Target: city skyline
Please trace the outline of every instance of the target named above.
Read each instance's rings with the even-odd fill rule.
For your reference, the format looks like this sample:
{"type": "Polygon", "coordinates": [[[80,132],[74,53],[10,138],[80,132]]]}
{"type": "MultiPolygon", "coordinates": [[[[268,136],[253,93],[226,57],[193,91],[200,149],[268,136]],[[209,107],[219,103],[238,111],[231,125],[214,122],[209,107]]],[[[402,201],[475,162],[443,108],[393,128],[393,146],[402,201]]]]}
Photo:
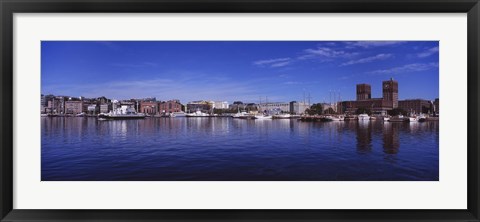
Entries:
{"type": "Polygon", "coordinates": [[[267,96],[269,102],[293,101],[302,101],[309,93],[312,97],[311,103],[332,101],[330,94],[334,93],[342,100],[356,100],[356,84],[366,83],[371,85],[372,97],[382,97],[381,81],[392,78],[400,82],[399,100],[420,98],[431,100],[439,97],[438,41],[414,41],[402,42],[380,41],[354,42],[332,41],[328,42],[310,41],[160,41],[153,42],[147,41],[108,42],[104,41],[42,41],[42,94],[93,97],[105,96],[109,98],[121,100],[135,98],[155,97],[161,100],[178,99],[184,103],[199,100],[259,102],[261,96],[264,103],[267,96]]]}

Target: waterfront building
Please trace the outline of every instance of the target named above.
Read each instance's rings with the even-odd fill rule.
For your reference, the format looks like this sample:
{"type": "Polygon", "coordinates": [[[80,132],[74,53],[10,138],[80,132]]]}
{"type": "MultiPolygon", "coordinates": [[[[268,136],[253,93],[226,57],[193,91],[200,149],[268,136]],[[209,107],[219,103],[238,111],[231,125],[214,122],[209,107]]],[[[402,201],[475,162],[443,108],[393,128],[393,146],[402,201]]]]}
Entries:
{"type": "Polygon", "coordinates": [[[398,108],[399,108],[411,114],[430,113],[431,113],[433,104],[430,101],[421,99],[407,99],[409,100],[404,100],[398,101],[398,108]]]}
{"type": "Polygon", "coordinates": [[[182,111],[182,105],[179,100],[168,100],[170,101],[161,102],[159,106],[159,112],[163,113],[167,113],[180,112],[182,111]]]}
{"type": "Polygon", "coordinates": [[[192,101],[188,103],[187,104],[187,108],[188,112],[193,112],[200,111],[206,113],[210,113],[212,110],[212,103],[208,102],[209,101],[205,101],[201,100],[203,101],[192,101]]]}
{"type": "Polygon", "coordinates": [[[310,107],[310,105],[308,103],[304,102],[291,101],[290,104],[290,114],[298,115],[300,114],[304,114],[306,109],[309,109],[310,107]]]}
{"type": "Polygon", "coordinates": [[[95,115],[99,113],[99,106],[96,105],[98,104],[91,104],[87,106],[87,113],[90,114],[95,115]]]}
{"type": "Polygon", "coordinates": [[[232,110],[245,110],[245,104],[242,103],[244,102],[238,101],[234,101],[233,104],[229,105],[229,109],[232,110]]]}
{"type": "Polygon", "coordinates": [[[356,88],[357,90],[357,101],[366,100],[372,99],[371,98],[371,86],[368,84],[357,84],[356,88]]]}
{"type": "Polygon", "coordinates": [[[111,102],[110,99],[107,98],[103,96],[101,97],[96,98],[97,105],[106,104],[110,103],[111,102]]]}
{"type": "Polygon", "coordinates": [[[112,110],[112,106],[109,104],[102,104],[98,107],[100,107],[100,113],[108,113],[112,110]]]}
{"type": "Polygon", "coordinates": [[[47,107],[46,112],[51,113],[60,114],[64,114],[65,112],[65,97],[61,96],[55,96],[57,97],[52,96],[50,100],[47,103],[47,107]]]}
{"type": "Polygon", "coordinates": [[[216,109],[228,109],[229,107],[229,105],[227,101],[215,101],[211,102],[213,103],[213,108],[216,109]]]}
{"type": "Polygon", "coordinates": [[[158,113],[159,111],[158,112],[159,103],[155,101],[149,100],[151,101],[140,101],[140,108],[138,112],[150,115],[154,115],[158,113]]]}
{"type": "Polygon", "coordinates": [[[46,112],[45,97],[42,93],[41,96],[40,109],[41,113],[45,113],[46,112]]]}
{"type": "Polygon", "coordinates": [[[65,113],[67,114],[71,114],[75,115],[83,112],[83,101],[78,101],[68,100],[70,101],[65,101],[65,113]]]}
{"type": "MultiPolygon", "coordinates": [[[[335,104],[334,111],[342,113],[355,113],[359,108],[369,110],[373,113],[385,115],[388,111],[398,107],[398,82],[392,79],[382,82],[382,98],[371,98],[371,85],[363,83],[356,86],[356,101],[345,101],[335,104]]],[[[326,110],[325,106],[323,110],[326,110]]]]}
{"type": "Polygon", "coordinates": [[[392,103],[393,108],[397,108],[398,106],[398,82],[392,79],[385,81],[384,80],[382,84],[383,94],[383,100],[387,101],[391,101],[392,103]]]}
{"type": "Polygon", "coordinates": [[[262,112],[268,112],[273,111],[277,113],[290,113],[290,103],[280,102],[268,102],[266,103],[262,103],[258,104],[258,110],[262,112]]]}
{"type": "Polygon", "coordinates": [[[440,113],[439,110],[439,98],[436,98],[433,103],[434,105],[434,113],[438,115],[440,113]]]}

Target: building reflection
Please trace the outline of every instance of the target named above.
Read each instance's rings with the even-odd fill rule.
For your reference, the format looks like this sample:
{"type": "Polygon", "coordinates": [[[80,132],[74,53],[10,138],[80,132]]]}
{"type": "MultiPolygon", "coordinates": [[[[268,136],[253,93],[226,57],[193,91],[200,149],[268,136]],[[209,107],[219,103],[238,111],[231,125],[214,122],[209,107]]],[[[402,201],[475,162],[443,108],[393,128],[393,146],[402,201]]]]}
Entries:
{"type": "Polygon", "coordinates": [[[400,144],[399,132],[401,128],[406,123],[384,123],[383,126],[383,149],[384,153],[389,154],[396,154],[399,152],[400,144]]]}
{"type": "Polygon", "coordinates": [[[362,153],[367,153],[371,151],[372,149],[372,123],[369,122],[371,121],[359,121],[356,125],[356,129],[357,135],[356,133],[357,145],[357,152],[362,153]]]}

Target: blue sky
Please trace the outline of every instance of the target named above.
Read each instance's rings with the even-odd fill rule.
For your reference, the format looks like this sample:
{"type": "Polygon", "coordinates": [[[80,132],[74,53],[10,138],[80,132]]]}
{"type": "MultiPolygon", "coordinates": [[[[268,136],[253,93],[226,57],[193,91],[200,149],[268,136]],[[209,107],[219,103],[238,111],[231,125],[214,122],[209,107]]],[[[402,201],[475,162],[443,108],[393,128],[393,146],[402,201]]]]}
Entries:
{"type": "Polygon", "coordinates": [[[155,97],[160,100],[180,99],[182,103],[199,100],[259,102],[260,98],[273,102],[303,101],[304,94],[311,96],[311,102],[329,102],[333,92],[343,100],[355,100],[356,84],[367,83],[372,86],[372,97],[377,98],[382,97],[381,86],[382,81],[393,78],[399,82],[399,99],[421,98],[431,100],[439,97],[439,46],[438,41],[370,41],[356,42],[334,41],[97,41],[42,41],[41,81],[43,94],[94,97],[104,96],[114,99],[121,99],[155,97]]]}

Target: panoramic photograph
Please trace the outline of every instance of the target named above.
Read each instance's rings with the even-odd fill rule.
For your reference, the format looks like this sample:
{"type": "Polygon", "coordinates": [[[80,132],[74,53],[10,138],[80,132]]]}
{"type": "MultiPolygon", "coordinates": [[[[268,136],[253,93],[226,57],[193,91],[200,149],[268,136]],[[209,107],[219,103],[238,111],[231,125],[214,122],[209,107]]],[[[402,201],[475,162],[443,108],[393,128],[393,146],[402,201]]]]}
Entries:
{"type": "Polygon", "coordinates": [[[439,181],[439,41],[41,41],[41,92],[40,110],[41,132],[41,181],[439,181]]]}

